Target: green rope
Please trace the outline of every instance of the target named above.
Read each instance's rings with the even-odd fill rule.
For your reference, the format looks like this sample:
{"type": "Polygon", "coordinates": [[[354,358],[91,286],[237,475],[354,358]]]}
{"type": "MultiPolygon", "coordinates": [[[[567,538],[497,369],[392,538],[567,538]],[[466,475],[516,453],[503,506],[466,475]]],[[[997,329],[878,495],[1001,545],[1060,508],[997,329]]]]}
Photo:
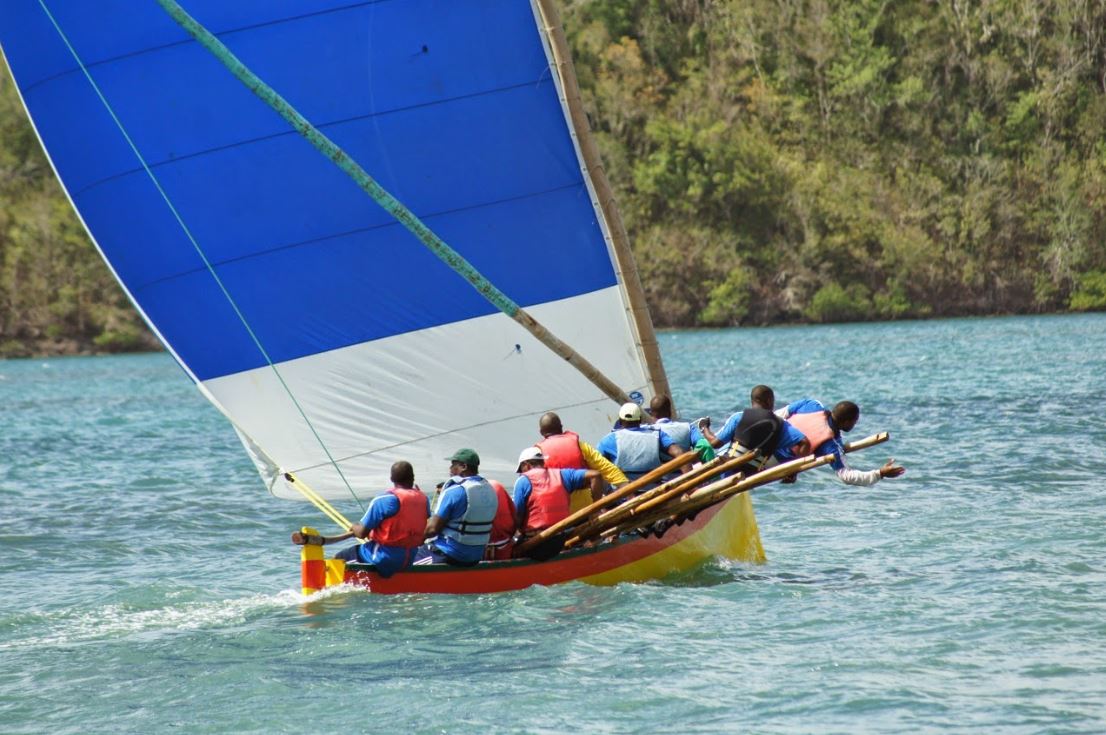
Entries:
{"type": "Polygon", "coordinates": [[[166,12],[256,95],[287,121],[318,150],[346,173],[376,202],[412,233],[440,259],[464,278],[495,307],[513,319],[520,309],[516,303],[483,276],[460,254],[443,241],[412,212],[375,181],[362,167],[304,117],[278,93],[259,78],[248,68],[218,39],[194,19],[173,0],[156,0],[166,12]]]}
{"type": "Polygon", "coordinates": [[[205,266],[246,330],[249,336],[286,392],[359,507],[364,510],[363,505],[307,415],[247,320],[167,194],[110,104],[64,32],[43,0],[38,0],[41,8],[47,16],[121,133],[205,266]]]}

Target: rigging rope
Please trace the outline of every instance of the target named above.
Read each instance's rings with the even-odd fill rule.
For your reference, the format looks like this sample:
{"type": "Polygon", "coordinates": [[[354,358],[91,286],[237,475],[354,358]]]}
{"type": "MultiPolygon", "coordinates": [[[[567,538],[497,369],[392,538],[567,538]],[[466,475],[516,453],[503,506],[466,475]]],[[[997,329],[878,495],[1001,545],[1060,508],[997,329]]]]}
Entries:
{"type": "Polygon", "coordinates": [[[126,129],[67,36],[43,0],[38,0],[40,6],[48,18],[134,154],[166,204],[203,263],[244,327],[251,339],[285,391],[359,507],[364,510],[363,505],[311,421],[252,328],[250,324],[202,249],[126,129]]]}

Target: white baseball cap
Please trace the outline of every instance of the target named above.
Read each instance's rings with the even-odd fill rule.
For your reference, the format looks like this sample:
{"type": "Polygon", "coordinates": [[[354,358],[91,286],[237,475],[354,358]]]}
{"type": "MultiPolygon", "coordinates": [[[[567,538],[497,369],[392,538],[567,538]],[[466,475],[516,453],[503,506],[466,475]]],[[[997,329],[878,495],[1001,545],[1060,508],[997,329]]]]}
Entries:
{"type": "Polygon", "coordinates": [[[619,419],[625,421],[641,421],[643,417],[642,410],[640,406],[633,402],[629,402],[622,405],[619,410],[619,419]]]}
{"type": "Polygon", "coordinates": [[[529,446],[520,453],[516,470],[519,473],[523,472],[522,467],[523,462],[539,460],[544,461],[544,456],[542,453],[540,448],[536,446],[529,446]]]}

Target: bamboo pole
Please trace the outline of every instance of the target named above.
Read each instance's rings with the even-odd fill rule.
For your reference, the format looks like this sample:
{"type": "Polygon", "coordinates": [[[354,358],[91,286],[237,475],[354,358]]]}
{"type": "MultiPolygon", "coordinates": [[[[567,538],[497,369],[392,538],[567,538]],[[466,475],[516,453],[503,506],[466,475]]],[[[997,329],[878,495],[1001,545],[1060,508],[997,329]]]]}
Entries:
{"type": "Polygon", "coordinates": [[[641,487],[645,486],[671,472],[676,471],[697,459],[699,455],[693,451],[689,451],[652,470],[636,480],[627,483],[617,490],[584,507],[516,546],[515,551],[516,555],[521,555],[586,518],[593,513],[631,494],[641,487]]]}
{"type": "Polygon", "coordinates": [[[657,508],[639,518],[631,519],[614,528],[604,531],[600,538],[611,538],[636,529],[647,528],[657,521],[668,519],[678,522],[689,516],[736,495],[775,481],[787,476],[809,470],[828,463],[833,459],[828,455],[814,459],[809,456],[785,463],[743,479],[730,478],[700,489],[689,498],[657,508]]]}
{"type": "Polygon", "coordinates": [[[573,531],[576,537],[591,537],[622,521],[628,516],[634,516],[669,499],[691,491],[708,479],[737,468],[751,460],[756,453],[750,452],[729,460],[719,457],[691,472],[674,479],[633,498],[582,524],[573,531]]]}
{"type": "Polygon", "coordinates": [[[638,273],[634,262],[627,232],[615,202],[596,143],[591,133],[566,39],[554,0],[535,0],[552,53],[565,105],[569,111],[570,121],[586,170],[609,232],[616,271],[627,299],[630,322],[636,334],[653,395],[671,395],[656,336],[638,273]]]}
{"type": "Polygon", "coordinates": [[[447,265],[472,285],[483,297],[525,329],[540,342],[579,371],[607,396],[617,403],[630,402],[629,396],[595,366],[554,335],[487,279],[466,259],[442,240],[410,210],[382,187],[354,160],[302,115],[286,100],[242,63],[224,44],[193,18],[174,0],[156,0],[159,4],[182,28],[213,55],[252,92],[288,122],[303,137],[351,178],[365,192],[447,265]]]}
{"type": "MultiPolygon", "coordinates": [[[[658,503],[652,505],[653,513],[643,511],[613,527],[609,527],[597,536],[609,538],[639,528],[643,528],[664,518],[674,517],[678,520],[741,492],[747,491],[774,481],[827,464],[832,460],[832,455],[815,458],[810,455],[764,470],[747,478],[737,480],[730,478],[699,489],[684,501],[664,504],[658,503]],[[724,485],[725,481],[730,481],[730,485],[724,485]]],[[[881,432],[843,446],[845,453],[852,453],[890,440],[888,432],[881,432]]],[[[596,536],[593,532],[585,537],[578,533],[566,541],[566,548],[577,545],[596,536]]]]}

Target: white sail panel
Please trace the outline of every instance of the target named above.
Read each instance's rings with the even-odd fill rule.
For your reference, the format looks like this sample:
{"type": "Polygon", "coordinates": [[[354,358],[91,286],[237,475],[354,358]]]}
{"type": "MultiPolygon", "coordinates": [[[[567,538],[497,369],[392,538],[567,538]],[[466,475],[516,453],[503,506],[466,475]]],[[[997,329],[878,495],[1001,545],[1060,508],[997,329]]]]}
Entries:
{"type": "MultiPolygon", "coordinates": [[[[513,480],[516,456],[525,445],[538,441],[537,420],[544,411],[556,410],[566,426],[594,442],[611,429],[618,408],[589,381],[505,315],[495,314],[324,353],[204,382],[204,386],[249,439],[329,500],[371,495],[387,482],[389,465],[400,458],[413,462],[422,482],[441,478],[448,466],[444,458],[461,446],[474,447],[482,457],[482,471],[506,483],[513,480]]],[[[623,310],[621,290],[615,287],[578,297],[530,308],[533,315],[588,356],[606,374],[628,390],[643,390],[646,380],[623,310]]],[[[291,498],[297,494],[281,480],[270,484],[274,494],[291,498]]],[[[274,469],[259,463],[263,476],[274,469]]]]}

